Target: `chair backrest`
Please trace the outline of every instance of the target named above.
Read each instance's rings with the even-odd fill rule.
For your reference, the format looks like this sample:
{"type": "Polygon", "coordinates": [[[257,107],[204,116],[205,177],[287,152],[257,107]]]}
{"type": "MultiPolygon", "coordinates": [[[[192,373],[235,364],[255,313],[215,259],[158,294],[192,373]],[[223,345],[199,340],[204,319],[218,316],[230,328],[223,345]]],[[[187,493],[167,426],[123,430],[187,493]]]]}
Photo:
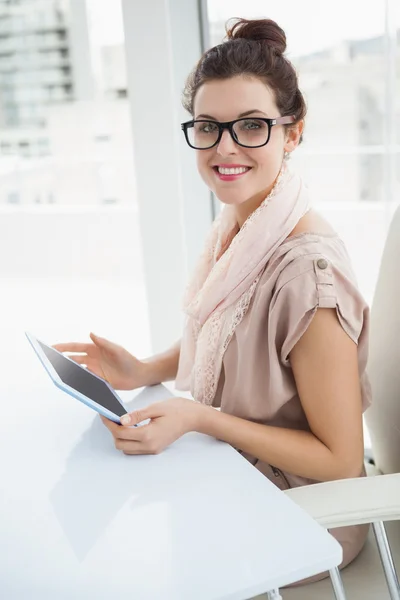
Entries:
{"type": "Polygon", "coordinates": [[[368,373],[372,387],[372,404],[365,414],[366,423],[370,434],[374,461],[378,469],[383,473],[395,473],[400,472],[400,206],[396,211],[390,225],[384,249],[371,311],[370,346],[368,365],[368,373]]]}

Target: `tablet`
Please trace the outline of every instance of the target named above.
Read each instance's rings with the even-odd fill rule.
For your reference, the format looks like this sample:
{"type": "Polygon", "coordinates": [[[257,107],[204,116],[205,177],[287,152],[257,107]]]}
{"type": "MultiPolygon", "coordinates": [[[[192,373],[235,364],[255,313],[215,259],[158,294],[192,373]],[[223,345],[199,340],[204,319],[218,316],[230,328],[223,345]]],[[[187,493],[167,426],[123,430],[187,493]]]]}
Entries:
{"type": "Polygon", "coordinates": [[[103,379],[94,374],[50,346],[40,341],[30,333],[24,332],[47,372],[57,387],[78,400],[82,402],[100,414],[115,422],[120,423],[120,417],[129,412],[123,405],[120,399],[110,385],[103,379]]]}

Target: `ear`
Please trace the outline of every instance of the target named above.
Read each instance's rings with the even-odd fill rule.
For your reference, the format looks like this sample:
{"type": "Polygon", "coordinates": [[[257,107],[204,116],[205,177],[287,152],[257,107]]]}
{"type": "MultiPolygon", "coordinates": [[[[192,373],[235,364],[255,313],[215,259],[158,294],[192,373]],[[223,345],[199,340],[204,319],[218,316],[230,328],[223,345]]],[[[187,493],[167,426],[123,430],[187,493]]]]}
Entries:
{"type": "Polygon", "coordinates": [[[286,132],[286,139],[284,149],[287,152],[291,152],[299,145],[301,137],[304,127],[304,120],[302,120],[297,123],[289,127],[286,132]]]}

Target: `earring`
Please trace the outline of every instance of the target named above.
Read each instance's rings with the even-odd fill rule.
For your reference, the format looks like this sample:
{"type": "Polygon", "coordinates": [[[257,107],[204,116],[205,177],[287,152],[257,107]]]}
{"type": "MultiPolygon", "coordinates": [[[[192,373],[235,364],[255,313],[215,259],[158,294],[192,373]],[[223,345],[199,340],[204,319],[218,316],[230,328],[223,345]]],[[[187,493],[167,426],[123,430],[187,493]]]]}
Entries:
{"type": "Polygon", "coordinates": [[[290,152],[289,151],[285,151],[284,154],[284,160],[287,160],[289,158],[290,154],[290,152]]]}

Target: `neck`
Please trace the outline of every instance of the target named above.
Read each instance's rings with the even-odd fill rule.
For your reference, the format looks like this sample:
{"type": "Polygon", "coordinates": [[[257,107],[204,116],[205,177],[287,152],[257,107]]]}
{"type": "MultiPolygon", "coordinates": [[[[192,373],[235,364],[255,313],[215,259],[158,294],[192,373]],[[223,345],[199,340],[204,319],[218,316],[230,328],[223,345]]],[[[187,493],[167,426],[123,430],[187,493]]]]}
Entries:
{"type": "Polygon", "coordinates": [[[240,229],[244,223],[251,214],[260,206],[263,201],[270,193],[275,185],[275,180],[272,185],[267,188],[243,203],[235,207],[236,219],[240,229]]]}
{"type": "Polygon", "coordinates": [[[243,203],[235,207],[235,212],[236,218],[239,228],[241,228],[247,219],[261,204],[267,197],[271,192],[276,184],[280,174],[282,170],[280,170],[272,184],[267,188],[263,190],[243,203]]]}

